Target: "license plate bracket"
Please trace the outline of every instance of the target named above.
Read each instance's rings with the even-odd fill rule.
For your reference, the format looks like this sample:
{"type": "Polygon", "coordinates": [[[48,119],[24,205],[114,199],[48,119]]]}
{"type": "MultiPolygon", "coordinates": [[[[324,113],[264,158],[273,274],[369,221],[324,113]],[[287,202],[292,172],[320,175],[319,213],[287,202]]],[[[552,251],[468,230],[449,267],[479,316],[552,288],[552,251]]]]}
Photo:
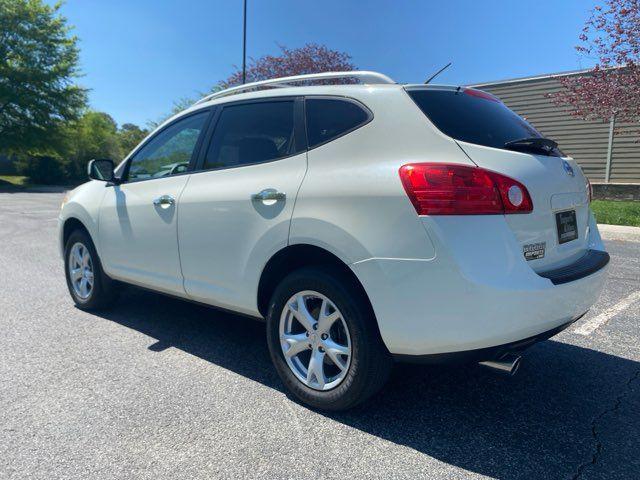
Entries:
{"type": "Polygon", "coordinates": [[[575,210],[570,210],[566,211],[555,213],[557,228],[558,240],[560,244],[562,244],[577,239],[578,235],[577,223],[575,210]]]}

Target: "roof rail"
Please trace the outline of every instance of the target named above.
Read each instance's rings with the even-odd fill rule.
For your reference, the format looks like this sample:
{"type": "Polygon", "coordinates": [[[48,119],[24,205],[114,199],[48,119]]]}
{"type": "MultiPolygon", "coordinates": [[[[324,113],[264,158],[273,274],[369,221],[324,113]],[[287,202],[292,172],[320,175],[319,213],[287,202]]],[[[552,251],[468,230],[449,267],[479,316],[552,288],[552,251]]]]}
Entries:
{"type": "Polygon", "coordinates": [[[378,72],[368,71],[346,71],[342,72],[328,72],[284,77],[249,83],[225,89],[208,95],[197,101],[194,105],[202,103],[218,98],[258,88],[263,86],[286,87],[291,87],[290,83],[307,81],[346,78],[355,78],[366,84],[396,84],[393,80],[387,76],[378,72]]]}

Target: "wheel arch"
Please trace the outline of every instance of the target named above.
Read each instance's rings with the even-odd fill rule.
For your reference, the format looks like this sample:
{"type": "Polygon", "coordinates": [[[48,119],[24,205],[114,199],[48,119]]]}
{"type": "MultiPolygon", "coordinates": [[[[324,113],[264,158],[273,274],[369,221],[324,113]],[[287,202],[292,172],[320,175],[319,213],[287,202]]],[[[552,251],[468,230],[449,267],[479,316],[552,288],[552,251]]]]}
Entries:
{"type": "Polygon", "coordinates": [[[333,253],[321,247],[309,244],[294,244],[283,248],[274,254],[266,264],[261,274],[258,286],[257,299],[258,310],[262,316],[267,317],[269,302],[277,286],[284,277],[295,270],[305,267],[320,266],[329,266],[340,272],[355,287],[359,290],[371,310],[373,316],[373,310],[369,298],[361,282],[351,268],[341,259],[333,253]]]}
{"type": "Polygon", "coordinates": [[[86,226],[81,220],[76,217],[71,216],[66,219],[63,224],[62,237],[62,248],[64,248],[70,235],[76,230],[82,230],[88,234],[95,246],[95,241],[92,236],[89,230],[86,226]]]}

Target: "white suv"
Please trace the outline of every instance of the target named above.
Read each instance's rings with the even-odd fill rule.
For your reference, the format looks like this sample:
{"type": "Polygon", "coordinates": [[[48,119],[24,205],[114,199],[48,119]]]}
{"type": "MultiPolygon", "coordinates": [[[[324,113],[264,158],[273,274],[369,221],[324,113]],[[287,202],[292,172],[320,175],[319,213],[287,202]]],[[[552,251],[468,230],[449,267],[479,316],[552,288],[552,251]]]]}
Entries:
{"type": "Polygon", "coordinates": [[[121,282],[267,320],[267,340],[273,362],[285,385],[302,401],[317,408],[346,409],[369,397],[385,383],[394,360],[429,362],[482,362],[512,371],[517,365],[518,353],[533,343],[550,337],[581,317],[597,299],[603,285],[608,258],[589,207],[590,187],[579,166],[494,96],[472,88],[399,84],[374,72],[347,72],[285,78],[245,85],[213,94],[171,119],[146,138],[117,168],[108,160],[92,160],[88,170],[93,180],[68,193],[59,217],[59,234],[69,291],[78,308],[89,310],[110,305],[121,282]],[[362,84],[310,85],[310,80],[360,79],[362,84]]]}

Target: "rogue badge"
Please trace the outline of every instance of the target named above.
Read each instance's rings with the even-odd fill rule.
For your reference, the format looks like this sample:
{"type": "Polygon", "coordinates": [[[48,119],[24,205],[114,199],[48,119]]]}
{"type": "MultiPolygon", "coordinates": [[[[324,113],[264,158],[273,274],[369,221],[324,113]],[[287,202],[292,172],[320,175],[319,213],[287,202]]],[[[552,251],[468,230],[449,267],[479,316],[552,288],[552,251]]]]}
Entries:
{"type": "Polygon", "coordinates": [[[527,261],[543,258],[545,254],[546,242],[539,242],[541,243],[528,244],[523,247],[524,256],[527,261]]]}

